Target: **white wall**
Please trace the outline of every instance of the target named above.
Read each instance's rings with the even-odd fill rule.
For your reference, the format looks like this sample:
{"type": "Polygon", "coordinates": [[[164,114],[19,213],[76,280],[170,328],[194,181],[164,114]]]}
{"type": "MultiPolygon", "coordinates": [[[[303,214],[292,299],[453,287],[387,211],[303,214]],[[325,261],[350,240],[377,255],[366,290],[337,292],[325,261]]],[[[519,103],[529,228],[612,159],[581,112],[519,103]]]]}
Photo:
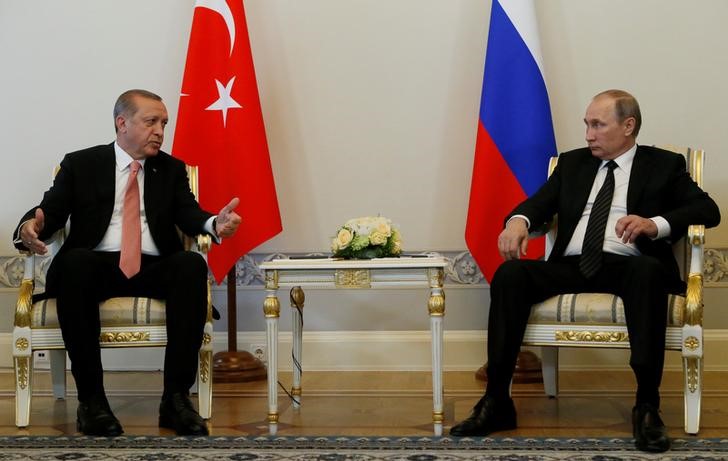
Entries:
{"type": "MultiPolygon", "coordinates": [[[[465,250],[463,237],[490,6],[488,0],[244,0],[284,227],[282,234],[258,248],[258,252],[327,251],[328,238],[347,217],[380,213],[400,224],[406,250],[465,250]]],[[[37,202],[48,185],[51,170],[65,152],[113,140],[112,107],[119,92],[137,86],[157,92],[165,99],[172,119],[164,149],[172,145],[179,92],[193,9],[194,0],[0,0],[0,159],[5,161],[0,173],[3,202],[0,214],[0,255],[14,255],[9,237],[21,214],[37,202]]],[[[728,143],[723,125],[728,116],[726,29],[728,2],[721,0],[686,2],[682,0],[545,0],[537,2],[546,73],[559,150],[583,146],[583,111],[593,93],[615,86],[632,91],[640,100],[645,118],[640,142],[682,144],[705,148],[709,156],[705,185],[725,212],[728,201],[728,143]]],[[[483,289],[479,302],[462,306],[463,324],[483,326],[487,292],[483,289]]],[[[708,246],[728,247],[728,233],[725,226],[708,233],[708,246]]],[[[728,325],[728,314],[718,314],[720,306],[709,306],[707,316],[720,315],[728,325]]]]}
{"type": "MultiPolygon", "coordinates": [[[[263,251],[324,251],[336,226],[351,216],[381,213],[401,224],[407,249],[463,250],[463,236],[490,2],[475,0],[246,0],[249,28],[285,231],[259,249],[263,251]]],[[[113,139],[111,109],[117,94],[130,87],[146,87],[164,96],[172,118],[164,148],[170,149],[192,13],[193,0],[134,0],[121,2],[89,0],[0,0],[0,127],[0,155],[13,164],[0,172],[6,204],[0,211],[0,235],[8,236],[21,213],[36,203],[49,182],[49,171],[65,152],[113,139]]],[[[591,94],[609,87],[623,87],[637,94],[644,109],[643,143],[675,143],[704,147],[709,153],[706,187],[718,197],[728,199],[728,183],[724,181],[726,140],[720,135],[728,104],[724,84],[728,58],[724,48],[728,38],[723,22],[728,16],[728,2],[717,0],[696,2],[649,0],[636,1],[552,0],[537,3],[559,150],[583,145],[582,116],[591,94]]],[[[728,232],[709,233],[715,245],[728,244],[728,232]]],[[[12,252],[9,238],[0,239],[0,253],[12,252]]]]}

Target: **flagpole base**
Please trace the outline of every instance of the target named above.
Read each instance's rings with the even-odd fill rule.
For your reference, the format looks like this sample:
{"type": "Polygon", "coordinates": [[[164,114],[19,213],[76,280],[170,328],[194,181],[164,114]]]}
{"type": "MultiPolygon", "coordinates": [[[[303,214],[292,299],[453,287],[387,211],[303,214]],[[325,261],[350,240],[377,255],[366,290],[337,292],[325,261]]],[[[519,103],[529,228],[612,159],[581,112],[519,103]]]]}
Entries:
{"type": "Polygon", "coordinates": [[[263,363],[249,352],[245,351],[225,351],[214,354],[213,359],[213,382],[245,382],[263,380],[267,380],[267,371],[263,363]]]}
{"type": "MultiPolygon", "coordinates": [[[[540,359],[531,351],[521,350],[518,356],[514,373],[513,380],[513,384],[532,383],[543,383],[540,359]]],[[[487,381],[487,363],[477,370],[475,374],[476,379],[483,381],[487,381]]]]}

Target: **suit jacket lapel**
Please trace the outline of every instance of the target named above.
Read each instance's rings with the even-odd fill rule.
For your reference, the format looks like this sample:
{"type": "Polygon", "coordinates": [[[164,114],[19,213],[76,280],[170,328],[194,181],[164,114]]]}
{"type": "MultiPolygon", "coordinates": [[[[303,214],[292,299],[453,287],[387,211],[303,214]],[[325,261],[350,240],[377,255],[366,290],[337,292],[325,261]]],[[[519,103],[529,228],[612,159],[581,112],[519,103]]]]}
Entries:
{"type": "Polygon", "coordinates": [[[106,229],[111,219],[115,202],[116,164],[114,144],[112,143],[105,147],[99,158],[100,165],[94,177],[96,178],[96,187],[101,206],[102,215],[99,224],[106,229]]]}
{"type": "Polygon", "coordinates": [[[145,163],[144,174],[144,195],[145,215],[151,232],[154,227],[158,213],[158,203],[155,197],[160,197],[160,187],[162,187],[162,183],[157,176],[160,174],[159,167],[159,163],[155,157],[148,157],[145,163]]]}
{"type": "Polygon", "coordinates": [[[571,200],[567,202],[571,204],[570,212],[574,219],[573,227],[575,227],[580,218],[588,200],[596,175],[601,164],[601,160],[590,155],[587,160],[578,165],[577,170],[574,176],[575,184],[574,194],[571,200]]]}
{"type": "Polygon", "coordinates": [[[644,189],[646,183],[646,179],[649,175],[651,161],[649,157],[642,148],[638,146],[633,162],[629,181],[627,199],[627,213],[630,214],[634,213],[638,202],[644,189]]]}
{"type": "Polygon", "coordinates": [[[555,254],[562,254],[565,250],[581,217],[589,197],[590,192],[600,165],[601,161],[590,154],[584,160],[577,163],[574,168],[567,172],[569,182],[573,180],[573,188],[569,188],[567,194],[569,197],[562,201],[563,207],[559,212],[559,230],[554,249],[555,254]]]}

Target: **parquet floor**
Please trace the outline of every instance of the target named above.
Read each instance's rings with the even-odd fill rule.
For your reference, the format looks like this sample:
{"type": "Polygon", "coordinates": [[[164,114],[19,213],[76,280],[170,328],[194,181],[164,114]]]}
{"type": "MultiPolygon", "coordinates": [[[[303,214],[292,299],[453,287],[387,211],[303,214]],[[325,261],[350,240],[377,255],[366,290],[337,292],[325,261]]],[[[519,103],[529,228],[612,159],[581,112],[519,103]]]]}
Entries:
{"type": "MultiPolygon", "coordinates": [[[[321,435],[402,436],[431,435],[431,381],[429,372],[306,372],[303,377],[302,408],[295,410],[284,393],[279,394],[279,435],[321,435]]],[[[501,434],[515,436],[588,437],[631,437],[630,415],[633,402],[634,379],[629,371],[569,372],[560,373],[561,394],[557,399],[547,399],[540,384],[516,384],[513,389],[518,415],[519,429],[501,434]]],[[[14,386],[12,369],[0,369],[0,435],[52,435],[75,434],[76,401],[72,380],[69,375],[69,397],[65,400],[56,400],[51,396],[48,372],[36,371],[30,427],[19,430],[14,424],[14,386]]],[[[110,402],[127,435],[172,435],[170,431],[157,427],[158,404],[161,391],[161,374],[157,372],[106,372],[106,387],[110,402]]],[[[214,384],[213,413],[210,426],[212,435],[268,435],[266,381],[214,384]]],[[[706,373],[700,437],[728,437],[728,372],[706,373]]],[[[485,384],[475,379],[473,372],[446,372],[444,377],[445,397],[445,430],[468,415],[472,406],[482,394],[485,384]]],[[[683,437],[682,372],[666,372],[662,390],[662,415],[672,437],[683,437]]],[[[291,373],[280,373],[281,382],[290,388],[291,373]]]]}

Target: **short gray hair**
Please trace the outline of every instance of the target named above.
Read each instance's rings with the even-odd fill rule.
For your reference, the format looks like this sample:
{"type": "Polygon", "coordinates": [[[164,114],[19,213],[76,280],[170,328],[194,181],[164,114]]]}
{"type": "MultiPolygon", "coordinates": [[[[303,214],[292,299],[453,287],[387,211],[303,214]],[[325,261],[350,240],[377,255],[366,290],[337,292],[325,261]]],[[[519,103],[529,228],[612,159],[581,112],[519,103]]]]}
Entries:
{"type": "Polygon", "coordinates": [[[158,95],[149,91],[141,89],[131,89],[122,93],[118,98],[114,106],[113,115],[115,131],[119,132],[116,123],[116,119],[118,116],[123,114],[129,117],[133,116],[138,109],[137,105],[135,103],[134,98],[139,97],[156,100],[157,101],[162,101],[162,98],[158,95]]]}
{"type": "Polygon", "coordinates": [[[615,111],[618,121],[621,122],[630,117],[635,118],[635,126],[633,132],[633,136],[636,138],[640,130],[642,122],[640,107],[635,97],[629,93],[623,90],[614,89],[610,89],[597,94],[594,99],[601,97],[608,97],[615,101],[615,111]]]}

